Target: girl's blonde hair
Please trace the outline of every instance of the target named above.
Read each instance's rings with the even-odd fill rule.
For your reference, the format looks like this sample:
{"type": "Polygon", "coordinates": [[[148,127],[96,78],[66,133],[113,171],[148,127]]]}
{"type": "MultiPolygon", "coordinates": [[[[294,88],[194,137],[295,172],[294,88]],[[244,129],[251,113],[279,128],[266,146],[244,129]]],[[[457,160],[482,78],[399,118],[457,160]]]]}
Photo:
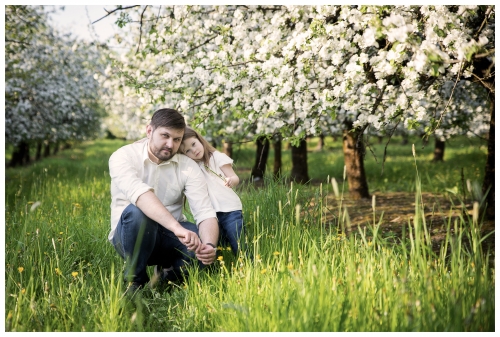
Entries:
{"type": "Polygon", "coordinates": [[[196,131],[190,127],[186,126],[184,133],[184,134],[181,145],[180,145],[179,149],[181,153],[185,154],[185,151],[183,142],[188,139],[194,137],[198,139],[202,145],[204,149],[202,161],[207,165],[209,164],[210,157],[212,153],[216,151],[216,149],[207,141],[196,131]]]}

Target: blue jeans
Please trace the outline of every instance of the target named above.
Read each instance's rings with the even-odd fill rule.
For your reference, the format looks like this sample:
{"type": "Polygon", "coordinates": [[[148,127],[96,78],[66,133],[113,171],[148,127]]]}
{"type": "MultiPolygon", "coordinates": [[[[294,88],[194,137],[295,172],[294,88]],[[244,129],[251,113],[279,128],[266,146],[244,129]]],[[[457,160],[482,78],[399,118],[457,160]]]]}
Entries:
{"type": "Polygon", "coordinates": [[[220,240],[219,240],[222,245],[229,243],[232,251],[236,256],[240,248],[240,238],[242,237],[243,227],[243,221],[242,210],[227,212],[216,212],[219,224],[220,236],[220,240]]]}
{"type": "MultiPolygon", "coordinates": [[[[187,276],[184,266],[197,260],[194,252],[188,251],[186,246],[176,237],[174,233],[156,222],[150,219],[138,208],[134,205],[130,203],[123,211],[112,240],[115,249],[126,262],[124,274],[124,278],[126,282],[136,282],[140,284],[146,284],[150,280],[146,270],[148,265],[157,265],[163,267],[174,266],[172,282],[187,276]]],[[[198,234],[198,229],[195,224],[187,222],[179,223],[185,228],[198,234]]]]}

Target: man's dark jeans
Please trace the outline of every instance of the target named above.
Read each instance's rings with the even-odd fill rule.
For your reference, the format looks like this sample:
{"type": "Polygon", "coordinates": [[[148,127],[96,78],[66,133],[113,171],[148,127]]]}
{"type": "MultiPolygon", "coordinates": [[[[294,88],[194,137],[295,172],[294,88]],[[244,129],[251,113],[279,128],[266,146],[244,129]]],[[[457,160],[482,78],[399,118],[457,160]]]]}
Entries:
{"type": "MultiPolygon", "coordinates": [[[[124,278],[126,282],[136,282],[143,285],[150,281],[147,272],[147,265],[158,265],[164,267],[168,267],[173,266],[173,271],[178,279],[186,275],[184,268],[188,264],[197,261],[194,252],[188,251],[186,246],[175,236],[173,232],[165,228],[156,222],[150,219],[138,208],[134,205],[130,204],[124,210],[115,231],[112,242],[116,250],[121,257],[125,259],[126,263],[124,274],[124,278]]],[[[198,234],[198,229],[195,224],[188,222],[179,222],[183,227],[198,234]]],[[[202,266],[201,261],[198,265],[202,266]]]]}

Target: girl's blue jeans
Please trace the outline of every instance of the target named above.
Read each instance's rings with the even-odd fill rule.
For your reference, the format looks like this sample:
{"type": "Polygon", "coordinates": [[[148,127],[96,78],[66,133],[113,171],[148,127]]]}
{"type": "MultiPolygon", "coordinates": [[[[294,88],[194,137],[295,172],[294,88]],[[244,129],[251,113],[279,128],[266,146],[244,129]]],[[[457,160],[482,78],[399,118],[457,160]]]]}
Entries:
{"type": "MultiPolygon", "coordinates": [[[[197,260],[194,252],[188,251],[186,246],[175,236],[173,232],[165,228],[156,222],[150,219],[138,208],[134,205],[130,204],[124,210],[115,231],[112,242],[116,250],[122,258],[126,260],[124,275],[125,282],[136,282],[140,284],[145,284],[150,281],[147,272],[147,265],[156,265],[164,267],[174,266],[173,270],[175,278],[180,279],[188,275],[184,267],[197,260]]],[[[183,227],[198,234],[198,229],[195,224],[188,222],[179,222],[183,227]]],[[[198,265],[202,266],[201,261],[198,265]]]]}
{"type": "Polygon", "coordinates": [[[220,236],[220,240],[219,240],[222,245],[229,244],[233,253],[234,253],[236,256],[242,243],[243,221],[242,210],[227,212],[216,212],[219,224],[220,236]]]}

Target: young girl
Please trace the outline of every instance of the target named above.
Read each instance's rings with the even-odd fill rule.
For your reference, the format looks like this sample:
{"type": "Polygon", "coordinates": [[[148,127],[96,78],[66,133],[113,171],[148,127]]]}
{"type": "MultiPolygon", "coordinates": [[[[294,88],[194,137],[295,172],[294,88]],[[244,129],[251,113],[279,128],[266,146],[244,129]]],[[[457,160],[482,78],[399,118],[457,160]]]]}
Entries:
{"type": "Polygon", "coordinates": [[[225,154],[218,151],[205,140],[201,135],[191,128],[186,126],[181,146],[180,144],[179,152],[186,155],[197,162],[200,166],[206,178],[208,190],[212,205],[216,212],[219,224],[221,243],[229,243],[234,254],[237,255],[239,248],[239,243],[243,228],[242,204],[240,199],[233,189],[240,182],[232,167],[233,160],[225,154]]]}

